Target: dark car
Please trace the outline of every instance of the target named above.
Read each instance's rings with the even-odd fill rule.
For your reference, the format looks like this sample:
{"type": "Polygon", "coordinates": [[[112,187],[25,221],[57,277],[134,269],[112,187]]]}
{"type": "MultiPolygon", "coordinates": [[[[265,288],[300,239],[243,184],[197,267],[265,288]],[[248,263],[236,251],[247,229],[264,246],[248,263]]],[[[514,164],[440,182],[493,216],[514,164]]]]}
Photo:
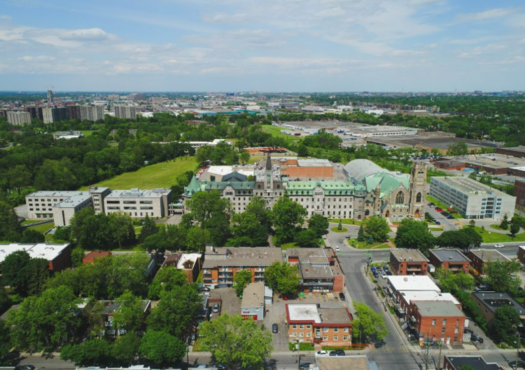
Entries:
{"type": "Polygon", "coordinates": [[[219,370],[228,370],[227,365],[223,364],[216,364],[215,367],[219,370]]]}
{"type": "Polygon", "coordinates": [[[346,300],[345,296],[341,291],[339,294],[339,297],[341,301],[345,301],[346,300]]]}
{"type": "Polygon", "coordinates": [[[389,271],[387,271],[387,274],[388,276],[392,276],[393,274],[389,271]]]}
{"type": "Polygon", "coordinates": [[[451,215],[446,216],[447,219],[453,219],[455,218],[451,215]]]}
{"type": "Polygon", "coordinates": [[[272,331],[274,334],[278,333],[278,324],[274,323],[272,326],[272,331]]]}
{"type": "Polygon", "coordinates": [[[310,369],[310,365],[312,365],[312,363],[308,362],[304,362],[306,363],[302,363],[299,365],[299,369],[310,369]]]}
{"type": "Polygon", "coordinates": [[[342,350],[332,350],[334,351],[330,351],[329,355],[332,356],[345,356],[345,352],[342,350]]]}
{"type": "Polygon", "coordinates": [[[34,370],[35,368],[35,366],[31,365],[19,365],[15,367],[15,370],[34,370]]]}

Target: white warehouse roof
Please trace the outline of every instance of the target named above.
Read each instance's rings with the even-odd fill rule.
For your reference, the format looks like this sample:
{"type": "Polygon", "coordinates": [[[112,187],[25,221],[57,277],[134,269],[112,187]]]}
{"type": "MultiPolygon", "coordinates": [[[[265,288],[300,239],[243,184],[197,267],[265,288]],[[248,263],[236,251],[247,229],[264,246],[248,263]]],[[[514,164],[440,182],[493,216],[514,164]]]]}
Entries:
{"type": "Polygon", "coordinates": [[[396,292],[403,291],[432,291],[441,292],[440,288],[434,283],[430,277],[425,276],[396,275],[398,276],[388,276],[387,278],[390,284],[396,292]]]}

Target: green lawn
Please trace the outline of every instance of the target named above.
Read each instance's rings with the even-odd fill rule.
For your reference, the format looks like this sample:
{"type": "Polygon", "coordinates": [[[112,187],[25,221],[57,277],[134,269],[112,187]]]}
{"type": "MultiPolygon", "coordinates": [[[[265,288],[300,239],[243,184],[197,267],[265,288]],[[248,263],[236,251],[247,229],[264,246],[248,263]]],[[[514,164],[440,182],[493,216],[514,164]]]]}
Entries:
{"type": "MultiPolygon", "coordinates": [[[[91,186],[108,187],[115,189],[126,189],[137,188],[144,189],[169,188],[176,184],[176,178],[181,174],[188,171],[195,171],[198,164],[195,157],[180,157],[173,161],[164,162],[151,165],[142,168],[134,172],[125,173],[91,186]]],[[[89,186],[81,188],[81,190],[88,190],[89,186]]]]}
{"type": "Polygon", "coordinates": [[[38,223],[43,221],[40,219],[38,220],[26,220],[21,223],[22,226],[30,225],[33,224],[38,223]]]}
{"type": "Polygon", "coordinates": [[[92,135],[94,133],[92,132],[96,132],[93,130],[81,130],[80,132],[86,137],[88,137],[92,135]]]}
{"type": "Polygon", "coordinates": [[[285,250],[295,248],[300,248],[298,247],[297,247],[295,242],[291,242],[293,243],[289,243],[283,244],[281,246],[281,250],[285,250]]]}
{"type": "Polygon", "coordinates": [[[342,227],[341,231],[340,229],[339,231],[337,226],[332,228],[331,227],[331,231],[338,233],[343,233],[348,231],[348,229],[347,229],[343,227],[342,227]]]}
{"type": "Polygon", "coordinates": [[[29,228],[29,229],[37,231],[41,233],[44,233],[50,230],[55,226],[53,222],[51,222],[49,223],[43,224],[32,227],[29,228]]]}
{"type": "MultiPolygon", "coordinates": [[[[285,134],[284,134],[280,131],[287,130],[286,128],[277,127],[275,126],[263,125],[262,127],[262,131],[268,133],[269,133],[273,136],[278,137],[285,139],[288,143],[292,144],[299,141],[300,137],[293,136],[285,134]]],[[[290,130],[292,129],[287,129],[290,130]]]]}
{"type": "Polygon", "coordinates": [[[390,249],[391,247],[390,245],[383,243],[378,243],[368,244],[365,242],[357,242],[357,249],[390,249]]]}
{"type": "MultiPolygon", "coordinates": [[[[442,202],[435,198],[429,195],[427,195],[426,198],[428,201],[434,203],[436,207],[441,208],[446,211],[449,207],[442,202]]],[[[454,213],[456,214],[451,213],[452,216],[457,219],[462,219],[463,217],[458,213],[454,213]]]]}
{"type": "MultiPolygon", "coordinates": [[[[341,219],[341,223],[347,225],[354,225],[358,226],[361,225],[362,221],[355,220],[351,219],[341,219]]],[[[340,219],[329,219],[329,222],[332,223],[339,223],[340,219]]]]}
{"type": "MultiPolygon", "coordinates": [[[[508,234],[504,234],[493,232],[486,230],[482,230],[481,227],[475,226],[475,230],[482,236],[484,243],[493,243],[516,242],[520,242],[525,241],[525,232],[522,231],[513,238],[508,234]]],[[[467,225],[463,228],[471,227],[467,225]]]]}

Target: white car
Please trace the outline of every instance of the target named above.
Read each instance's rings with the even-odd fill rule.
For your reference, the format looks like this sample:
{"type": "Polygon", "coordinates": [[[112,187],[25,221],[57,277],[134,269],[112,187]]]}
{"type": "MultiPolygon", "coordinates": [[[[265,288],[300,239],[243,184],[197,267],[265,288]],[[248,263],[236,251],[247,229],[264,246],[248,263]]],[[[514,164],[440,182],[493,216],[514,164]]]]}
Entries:
{"type": "Polygon", "coordinates": [[[387,277],[387,275],[383,272],[381,272],[381,277],[384,279],[388,278],[387,277]]]}
{"type": "Polygon", "coordinates": [[[316,356],[328,356],[328,352],[324,350],[320,350],[322,351],[318,351],[316,354],[316,356]]]}
{"type": "Polygon", "coordinates": [[[495,244],[494,247],[497,248],[502,248],[505,246],[502,244],[495,244]]]}
{"type": "Polygon", "coordinates": [[[339,246],[336,246],[335,249],[336,252],[339,252],[341,250],[339,246]]]}

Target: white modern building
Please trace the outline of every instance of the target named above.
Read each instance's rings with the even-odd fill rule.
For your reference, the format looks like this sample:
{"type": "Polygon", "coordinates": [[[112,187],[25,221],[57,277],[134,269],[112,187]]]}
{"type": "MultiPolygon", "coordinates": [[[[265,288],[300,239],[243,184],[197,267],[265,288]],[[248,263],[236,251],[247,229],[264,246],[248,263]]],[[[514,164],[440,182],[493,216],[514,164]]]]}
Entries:
{"type": "Polygon", "coordinates": [[[16,125],[20,125],[31,124],[31,115],[29,112],[13,111],[8,111],[7,114],[7,121],[11,124],[16,125]]]}
{"type": "Polygon", "coordinates": [[[168,216],[168,207],[171,201],[171,189],[165,189],[143,190],[135,188],[128,190],[114,190],[104,197],[104,212],[108,214],[116,212],[121,212],[127,214],[133,218],[143,218],[147,216],[151,217],[160,218],[168,216]]]}
{"type": "Polygon", "coordinates": [[[453,207],[465,218],[470,219],[483,219],[487,218],[497,220],[503,219],[506,214],[509,219],[513,218],[516,202],[516,197],[507,194],[471,179],[466,177],[432,177],[430,185],[430,195],[438,199],[448,206],[453,207]]]}
{"type": "Polygon", "coordinates": [[[54,220],[55,226],[68,226],[72,217],[81,209],[92,205],[92,199],[90,193],[85,191],[37,191],[26,196],[26,201],[28,213],[28,218],[31,219],[54,220]]]}

